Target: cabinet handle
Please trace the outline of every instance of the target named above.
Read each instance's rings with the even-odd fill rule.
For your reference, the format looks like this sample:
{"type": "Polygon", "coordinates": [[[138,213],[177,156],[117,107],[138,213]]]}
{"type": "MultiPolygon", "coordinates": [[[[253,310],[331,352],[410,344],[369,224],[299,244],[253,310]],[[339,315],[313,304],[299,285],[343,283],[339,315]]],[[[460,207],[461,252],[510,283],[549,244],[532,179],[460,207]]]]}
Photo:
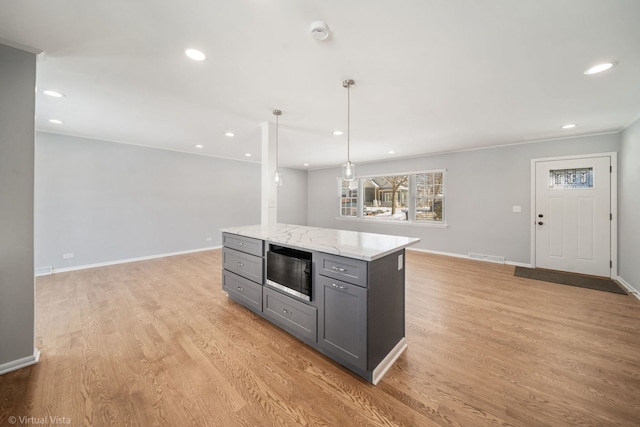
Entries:
{"type": "Polygon", "coordinates": [[[236,243],[241,246],[245,243],[242,242],[238,242],[236,243]]]}
{"type": "Polygon", "coordinates": [[[346,289],[346,287],[344,286],[337,285],[336,283],[332,283],[332,286],[339,289],[346,289]]]}
{"type": "Polygon", "coordinates": [[[241,262],[237,262],[237,263],[239,266],[243,266],[245,265],[241,262]]]}
{"type": "Polygon", "coordinates": [[[283,313],[286,314],[293,314],[285,309],[283,309],[283,313]]]}
{"type": "Polygon", "coordinates": [[[333,269],[340,272],[346,272],[346,269],[337,267],[336,266],[332,266],[333,269]]]}
{"type": "Polygon", "coordinates": [[[237,287],[238,291],[242,292],[243,291],[245,290],[241,287],[237,287]]]}

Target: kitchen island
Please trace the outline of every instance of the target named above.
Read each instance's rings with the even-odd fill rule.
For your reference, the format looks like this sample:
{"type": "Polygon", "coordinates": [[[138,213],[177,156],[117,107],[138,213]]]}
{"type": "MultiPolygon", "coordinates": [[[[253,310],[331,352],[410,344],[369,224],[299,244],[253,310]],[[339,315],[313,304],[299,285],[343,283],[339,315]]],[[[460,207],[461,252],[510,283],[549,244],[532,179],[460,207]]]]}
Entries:
{"type": "Polygon", "coordinates": [[[223,288],[231,299],[245,306],[368,381],[376,384],[407,347],[405,336],[405,248],[420,241],[415,238],[283,224],[269,226],[257,225],[223,228],[223,288]],[[283,263],[272,261],[280,253],[300,254],[309,269],[300,276],[306,296],[287,287],[296,288],[297,284],[287,283],[283,286],[272,280],[283,263]]]}

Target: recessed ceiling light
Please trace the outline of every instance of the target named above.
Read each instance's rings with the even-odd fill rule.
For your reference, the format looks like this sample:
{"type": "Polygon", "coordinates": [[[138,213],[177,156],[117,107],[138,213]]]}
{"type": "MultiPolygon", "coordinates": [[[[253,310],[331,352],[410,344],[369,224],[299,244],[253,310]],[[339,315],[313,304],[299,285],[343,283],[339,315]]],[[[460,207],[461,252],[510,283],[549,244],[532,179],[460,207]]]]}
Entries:
{"type": "Polygon", "coordinates": [[[333,133],[333,135],[338,136],[343,135],[343,131],[337,130],[336,129],[333,133]]]}
{"type": "Polygon", "coordinates": [[[232,132],[227,132],[226,131],[225,136],[229,137],[233,137],[234,135],[234,133],[232,132]]]}
{"type": "Polygon", "coordinates": [[[584,71],[584,74],[589,75],[596,74],[607,70],[613,67],[616,64],[613,62],[609,62],[607,63],[602,63],[594,66],[584,71]]]}
{"type": "Polygon", "coordinates": [[[251,157],[251,153],[245,153],[246,158],[247,157],[251,157]]]}
{"type": "Polygon", "coordinates": [[[395,151],[391,150],[387,152],[389,153],[387,154],[395,154],[395,151]]]}
{"type": "Polygon", "coordinates": [[[52,97],[59,98],[65,97],[65,95],[59,92],[51,90],[46,90],[42,92],[47,95],[52,97]]]}
{"type": "Polygon", "coordinates": [[[200,144],[195,145],[196,148],[204,148],[204,146],[200,144]]]}
{"type": "Polygon", "coordinates": [[[190,58],[197,61],[202,61],[206,59],[206,55],[202,52],[198,50],[194,49],[185,49],[185,54],[190,58]]]}
{"type": "Polygon", "coordinates": [[[309,163],[304,163],[303,166],[309,166],[309,163]]]}
{"type": "Polygon", "coordinates": [[[567,124],[562,126],[562,129],[571,129],[576,127],[576,124],[567,124]]]}
{"type": "Polygon", "coordinates": [[[58,124],[63,124],[63,121],[56,119],[49,119],[50,124],[51,123],[58,124]]]}

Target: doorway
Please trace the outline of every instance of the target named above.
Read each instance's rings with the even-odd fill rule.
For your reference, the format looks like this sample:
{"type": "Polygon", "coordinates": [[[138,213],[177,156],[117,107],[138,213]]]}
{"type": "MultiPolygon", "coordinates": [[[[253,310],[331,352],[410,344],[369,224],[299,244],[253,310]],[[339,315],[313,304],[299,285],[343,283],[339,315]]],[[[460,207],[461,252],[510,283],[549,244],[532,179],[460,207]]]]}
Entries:
{"type": "Polygon", "coordinates": [[[614,173],[617,160],[615,153],[595,155],[532,160],[532,263],[533,267],[606,277],[615,277],[616,209],[616,174],[614,173]]]}

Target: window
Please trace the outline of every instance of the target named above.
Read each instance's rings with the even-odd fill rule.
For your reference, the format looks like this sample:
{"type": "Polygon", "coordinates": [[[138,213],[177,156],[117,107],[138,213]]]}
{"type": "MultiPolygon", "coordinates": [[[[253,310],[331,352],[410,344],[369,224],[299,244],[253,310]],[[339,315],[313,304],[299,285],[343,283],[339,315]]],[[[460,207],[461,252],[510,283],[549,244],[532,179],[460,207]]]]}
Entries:
{"type": "Polygon", "coordinates": [[[402,223],[445,224],[445,171],[441,170],[410,173],[362,177],[349,183],[345,181],[338,180],[340,205],[340,217],[349,217],[372,221],[384,221],[402,223]]]}
{"type": "Polygon", "coordinates": [[[358,197],[358,190],[356,181],[343,181],[339,180],[340,204],[340,216],[345,217],[357,217],[358,197]]]}
{"type": "Polygon", "coordinates": [[[444,176],[443,172],[429,172],[416,174],[416,202],[415,217],[416,221],[443,221],[444,176]]]}
{"type": "Polygon", "coordinates": [[[393,176],[385,176],[365,178],[362,179],[363,187],[363,214],[365,219],[384,219],[398,221],[406,221],[409,207],[409,175],[395,175],[393,176]]]}

